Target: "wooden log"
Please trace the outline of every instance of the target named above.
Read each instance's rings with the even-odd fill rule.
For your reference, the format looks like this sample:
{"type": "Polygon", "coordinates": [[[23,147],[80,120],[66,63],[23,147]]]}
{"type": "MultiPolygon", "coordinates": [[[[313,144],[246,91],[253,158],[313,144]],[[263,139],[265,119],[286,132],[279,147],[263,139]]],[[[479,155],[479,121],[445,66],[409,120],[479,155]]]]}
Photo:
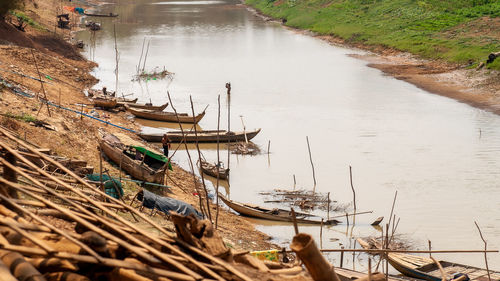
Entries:
{"type": "MultiPolygon", "coordinates": [[[[7,180],[13,182],[17,182],[17,173],[13,169],[4,166],[3,169],[3,177],[7,180]]],[[[18,195],[16,191],[8,186],[2,185],[0,185],[0,192],[5,195],[12,198],[18,198],[18,195]]],[[[16,159],[14,155],[10,153],[6,153],[4,157],[6,161],[10,163],[14,166],[16,166],[16,159]]]]}
{"type": "Polygon", "coordinates": [[[297,255],[300,259],[305,265],[313,280],[318,281],[320,280],[325,281],[340,281],[334,270],[333,266],[325,259],[319,250],[314,242],[314,239],[308,234],[300,233],[295,235],[290,246],[290,247],[297,255]]]}
{"type": "Polygon", "coordinates": [[[44,274],[44,276],[47,280],[48,281],[91,281],[90,279],[82,275],[71,272],[51,272],[53,273],[48,273],[44,274]]]}
{"type": "Polygon", "coordinates": [[[14,277],[20,280],[41,281],[47,281],[40,272],[36,270],[36,268],[24,259],[22,255],[16,252],[7,251],[3,250],[0,250],[0,258],[5,265],[10,268],[11,272],[14,277]]]}
{"type": "Polygon", "coordinates": [[[356,281],[382,281],[386,280],[384,273],[376,272],[376,273],[369,275],[356,279],[356,281]]]}
{"type": "Polygon", "coordinates": [[[11,273],[8,267],[0,260],[0,276],[2,281],[18,281],[11,273]]]}
{"type": "Polygon", "coordinates": [[[75,265],[66,260],[61,259],[57,258],[26,258],[26,260],[30,263],[40,272],[44,274],[48,272],[76,271],[78,269],[75,265]]]}
{"type": "Polygon", "coordinates": [[[269,268],[260,260],[253,256],[249,254],[244,254],[246,255],[242,255],[234,256],[234,261],[238,263],[244,264],[256,269],[262,272],[269,272],[269,268]]]}

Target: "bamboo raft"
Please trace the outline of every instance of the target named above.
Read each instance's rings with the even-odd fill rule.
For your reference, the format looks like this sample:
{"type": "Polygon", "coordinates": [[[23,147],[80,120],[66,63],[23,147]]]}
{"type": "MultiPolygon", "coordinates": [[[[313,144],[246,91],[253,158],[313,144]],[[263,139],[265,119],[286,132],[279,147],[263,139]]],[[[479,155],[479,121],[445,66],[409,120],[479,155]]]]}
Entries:
{"type": "Polygon", "coordinates": [[[205,111],[195,116],[191,116],[186,113],[178,113],[176,114],[172,112],[167,112],[152,110],[143,109],[139,108],[126,107],[129,112],[135,116],[140,118],[159,121],[171,122],[192,123],[196,124],[205,116],[205,111]]]}
{"type": "MultiPolygon", "coordinates": [[[[272,209],[262,207],[250,204],[236,202],[229,199],[219,193],[219,198],[228,206],[232,209],[240,214],[245,216],[258,218],[263,219],[276,221],[293,222],[294,220],[290,211],[276,208],[272,209]]],[[[295,212],[296,216],[295,220],[297,223],[310,224],[320,224],[322,223],[326,225],[336,225],[341,222],[335,219],[327,220],[323,220],[319,217],[314,215],[305,213],[295,212]]]]}
{"type": "Polygon", "coordinates": [[[207,162],[202,159],[200,164],[200,168],[202,171],[204,173],[215,178],[224,179],[222,180],[227,180],[229,176],[229,169],[230,168],[226,169],[220,165],[217,165],[210,163],[207,162]]]}
{"type": "Polygon", "coordinates": [[[193,131],[184,131],[184,136],[181,131],[169,131],[162,133],[139,133],[139,136],[145,140],[151,142],[160,142],[164,134],[166,134],[171,142],[178,143],[184,141],[189,143],[196,142],[214,143],[217,142],[217,138],[219,138],[219,142],[232,142],[245,141],[245,133],[248,140],[252,139],[259,133],[261,129],[258,129],[254,131],[244,132],[229,132],[222,130],[217,133],[217,130],[209,131],[197,131],[196,133],[193,131]]]}
{"type": "Polygon", "coordinates": [[[108,195],[79,177],[71,170],[0,127],[0,147],[4,152],[0,157],[3,175],[0,179],[0,223],[2,230],[0,237],[0,279],[8,281],[27,280],[76,280],[80,281],[99,280],[117,281],[122,280],[140,281],[167,280],[260,280],[265,276],[274,280],[282,280],[291,275],[301,276],[303,270],[297,267],[290,270],[277,264],[269,268],[263,263],[259,264],[266,269],[264,273],[247,264],[248,256],[244,253],[232,253],[209,222],[172,214],[171,218],[177,232],[173,233],[156,223],[143,213],[119,200],[108,195]],[[20,147],[47,163],[58,167],[63,175],[55,175],[39,167],[12,147],[20,147]],[[142,222],[140,226],[124,218],[125,213],[129,213],[131,217],[142,222]],[[31,174],[19,167],[19,163],[31,167],[31,174]],[[153,228],[158,234],[148,233],[147,228],[153,228]]]}

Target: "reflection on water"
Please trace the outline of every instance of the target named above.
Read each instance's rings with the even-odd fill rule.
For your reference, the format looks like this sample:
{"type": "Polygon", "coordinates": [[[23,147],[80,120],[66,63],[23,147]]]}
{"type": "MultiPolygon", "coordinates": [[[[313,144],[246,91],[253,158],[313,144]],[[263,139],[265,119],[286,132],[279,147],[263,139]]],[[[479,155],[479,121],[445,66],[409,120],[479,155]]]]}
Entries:
{"type": "MultiPolygon", "coordinates": [[[[374,214],[357,216],[355,227],[342,225],[323,229],[323,248],[353,247],[356,236],[381,235],[369,225],[378,216],[389,216],[394,191],[399,190],[394,214],[401,218],[398,232],[415,241],[415,246],[425,249],[429,239],[435,249],[476,249],[484,247],[472,221],[477,220],[491,248],[500,248],[500,219],[497,211],[500,206],[498,178],[500,171],[500,117],[443,97],[430,94],[411,85],[384,75],[347,55],[358,51],[335,47],[317,39],[286,29],[275,23],[265,22],[248,11],[235,0],[226,0],[210,5],[149,5],[165,1],[143,0],[120,0],[117,4],[101,6],[102,11],[121,14],[117,19],[103,19],[103,30],[97,33],[95,58],[99,65],[94,74],[101,80],[97,87],[114,85],[114,67],[113,22],[116,26],[120,63],[118,92],[133,93],[142,102],[151,100],[155,105],[166,102],[166,90],[170,91],[175,108],[180,112],[191,112],[189,96],[193,97],[195,112],[211,104],[199,126],[207,131],[217,127],[217,96],[221,94],[221,104],[227,103],[225,83],[231,82],[231,131],[242,130],[241,115],[248,130],[261,127],[263,131],[253,140],[265,152],[270,139],[272,153],[253,156],[231,155],[229,166],[225,149],[221,158],[230,169],[231,199],[271,207],[286,207],[278,204],[264,204],[258,192],[277,188],[292,189],[294,174],[299,188],[311,189],[313,185],[306,140],[309,136],[317,181],[316,191],[327,192],[341,204],[353,201],[349,178],[349,166],[353,166],[353,182],[357,196],[357,208],[361,211],[373,210],[374,214]],[[131,81],[138,63],[144,38],[151,41],[145,69],[164,66],[176,74],[172,82],[157,80],[140,84],[131,81]]],[[[291,225],[257,221],[258,228],[270,234],[279,243],[289,242],[294,234],[291,225]]],[[[440,258],[483,266],[482,255],[456,255],[444,257],[440,258]]],[[[215,145],[200,145],[207,160],[213,162],[217,159],[215,145]]],[[[187,168],[188,162],[183,146],[174,157],[174,161],[187,168]]],[[[319,226],[300,226],[301,231],[310,233],[319,241],[319,226]]],[[[156,123],[138,120],[143,126],[177,128],[176,124],[156,123]]],[[[500,269],[500,256],[492,253],[490,260],[493,268],[500,269]]],[[[222,129],[227,129],[228,110],[223,107],[221,118],[222,129]]],[[[89,33],[83,32],[78,35],[88,43],[89,33]]],[[[356,255],[355,260],[366,261],[366,255],[356,255]]],[[[329,254],[331,260],[338,261],[338,254],[329,254]]],[[[196,155],[194,145],[190,144],[191,155],[196,155]]]]}

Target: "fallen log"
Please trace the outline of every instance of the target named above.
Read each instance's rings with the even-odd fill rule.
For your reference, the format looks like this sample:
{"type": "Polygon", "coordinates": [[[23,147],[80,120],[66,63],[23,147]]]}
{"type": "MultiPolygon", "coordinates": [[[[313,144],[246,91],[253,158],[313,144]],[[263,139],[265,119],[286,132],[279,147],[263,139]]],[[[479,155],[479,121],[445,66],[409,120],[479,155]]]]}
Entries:
{"type": "Polygon", "coordinates": [[[290,246],[291,249],[296,253],[298,257],[305,265],[313,280],[318,281],[320,280],[325,281],[341,281],[337,275],[334,270],[333,266],[327,261],[319,250],[313,239],[309,234],[300,233],[295,235],[290,246]]]}
{"type": "Polygon", "coordinates": [[[2,250],[0,252],[0,257],[3,263],[8,267],[9,267],[14,277],[20,280],[41,281],[47,281],[36,268],[31,264],[24,259],[22,255],[16,252],[13,252],[2,250]]]}
{"type": "Polygon", "coordinates": [[[490,64],[491,63],[498,57],[500,57],[500,52],[496,52],[494,53],[490,53],[488,57],[488,61],[487,59],[486,64],[490,64]]]}

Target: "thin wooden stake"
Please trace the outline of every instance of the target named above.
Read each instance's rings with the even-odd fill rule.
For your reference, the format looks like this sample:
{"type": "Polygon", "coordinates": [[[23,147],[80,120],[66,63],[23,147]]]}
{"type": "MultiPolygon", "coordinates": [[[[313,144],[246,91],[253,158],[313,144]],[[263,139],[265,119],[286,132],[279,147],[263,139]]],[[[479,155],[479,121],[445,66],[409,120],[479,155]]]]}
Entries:
{"type": "Polygon", "coordinates": [[[291,208],[291,213],[292,215],[294,228],[295,234],[296,236],[299,232],[296,218],[296,216],[295,212],[293,208],[291,208]]]}
{"type": "MultiPolygon", "coordinates": [[[[183,141],[185,148],[189,161],[192,175],[193,175],[194,186],[198,194],[200,210],[204,215],[206,218],[208,215],[208,213],[203,206],[201,193],[198,187],[195,174],[194,172],[194,168],[192,160],[187,144],[185,140],[185,136],[183,128],[181,123],[177,114],[177,112],[172,102],[169,92],[167,91],[168,96],[170,105],[174,111],[176,115],[177,119],[181,132],[183,136],[183,141]]],[[[197,126],[194,124],[193,128],[197,126]]]]}
{"type": "Polygon", "coordinates": [[[322,246],[322,233],[323,223],[324,219],[322,218],[321,217],[320,232],[320,249],[324,248],[322,246]]]}
{"type": "Polygon", "coordinates": [[[137,70],[136,68],[137,74],[139,74],[140,68],[141,63],[144,50],[144,46],[146,38],[144,37],[142,46],[141,51],[141,53],[138,65],[137,66],[137,70]]]}
{"type": "Polygon", "coordinates": [[[246,128],[243,120],[243,116],[241,114],[240,117],[243,127],[243,130],[245,138],[245,141],[248,145],[248,140],[246,132],[246,128]]]}
{"type": "MultiPolygon", "coordinates": [[[[343,268],[344,251],[341,252],[340,261],[340,268],[343,268]]],[[[344,246],[341,246],[341,250],[344,250],[344,246]]]]}
{"type": "Polygon", "coordinates": [[[353,194],[353,200],[354,210],[356,213],[356,195],[355,190],[353,186],[352,175],[352,168],[353,167],[349,166],[350,179],[350,183],[353,194]]]}
{"type": "Polygon", "coordinates": [[[144,72],[146,62],[149,50],[150,42],[152,40],[149,40],[148,43],[146,50],[146,51],[143,63],[142,71],[144,72]]]}
{"type": "MultiPolygon", "coordinates": [[[[389,224],[386,224],[386,229],[385,244],[385,248],[388,249],[389,249],[389,235],[388,237],[389,231],[389,224]]],[[[388,253],[385,254],[386,261],[385,268],[386,280],[388,280],[388,266],[389,264],[388,253]]]]}
{"type": "Polygon", "coordinates": [[[293,190],[295,190],[296,186],[296,179],[295,174],[293,174],[293,178],[294,182],[293,190]]]}
{"type": "MultiPolygon", "coordinates": [[[[51,117],[51,114],[49,106],[47,102],[47,98],[45,89],[43,84],[42,77],[41,75],[38,67],[36,58],[34,54],[33,49],[30,49],[31,51],[32,56],[34,60],[34,62],[39,78],[42,90],[44,94],[43,100],[44,100],[46,105],[48,112],[49,117],[51,117]]],[[[43,104],[42,104],[37,114],[38,115],[40,111],[43,106],[43,104]]],[[[36,97],[38,100],[39,98],[38,93],[37,92],[36,97]]]]}
{"type": "Polygon", "coordinates": [[[480,228],[476,221],[474,221],[475,224],[479,232],[481,238],[484,243],[484,248],[485,250],[484,255],[486,268],[488,275],[488,280],[491,281],[491,278],[488,264],[487,253],[487,242],[484,238],[483,236],[480,228]]]}
{"type": "MultiPolygon", "coordinates": [[[[219,207],[219,180],[220,174],[219,176],[220,168],[219,166],[220,162],[220,156],[219,152],[220,146],[219,148],[220,142],[219,138],[220,122],[220,95],[218,95],[218,109],[217,130],[217,163],[216,168],[217,168],[216,189],[216,213],[215,226],[216,230],[218,227],[219,207]]],[[[201,166],[201,161],[200,164],[201,166]]]]}
{"type": "Polygon", "coordinates": [[[330,206],[330,192],[328,192],[327,197],[327,201],[328,199],[327,204],[327,220],[331,219],[330,218],[329,216],[330,206]]]}
{"type": "Polygon", "coordinates": [[[391,211],[388,224],[389,224],[390,226],[391,222],[392,217],[395,204],[397,196],[397,192],[398,193],[396,189],[395,193],[392,206],[391,209],[391,211]]]}
{"type": "MultiPolygon", "coordinates": [[[[199,173],[201,174],[202,183],[205,193],[207,209],[208,214],[210,222],[212,223],[212,219],[209,202],[208,193],[205,183],[204,177],[204,173],[203,172],[199,173]]],[[[196,141],[195,143],[198,153],[199,160],[201,166],[201,159],[202,161],[201,152],[199,146],[198,140],[197,129],[195,125],[194,127],[195,137],[196,141]]],[[[194,107],[192,99],[190,95],[190,100],[194,123],[196,124],[196,117],[194,111],[194,107]]]]}
{"type": "Polygon", "coordinates": [[[368,257],[368,281],[371,281],[371,273],[372,275],[371,270],[372,261],[371,263],[371,257],[368,257]]]}
{"type": "Polygon", "coordinates": [[[271,141],[269,140],[268,142],[267,153],[269,156],[270,150],[270,145],[271,141]]]}
{"type": "Polygon", "coordinates": [[[310,146],[308,138],[308,136],[306,136],[306,139],[308,147],[309,156],[312,168],[313,182],[314,182],[313,191],[313,195],[315,192],[316,182],[314,166],[312,158],[310,146]]]}
{"type": "Polygon", "coordinates": [[[429,255],[430,258],[431,256],[430,250],[431,252],[432,249],[431,242],[432,241],[428,240],[429,255]]]}

